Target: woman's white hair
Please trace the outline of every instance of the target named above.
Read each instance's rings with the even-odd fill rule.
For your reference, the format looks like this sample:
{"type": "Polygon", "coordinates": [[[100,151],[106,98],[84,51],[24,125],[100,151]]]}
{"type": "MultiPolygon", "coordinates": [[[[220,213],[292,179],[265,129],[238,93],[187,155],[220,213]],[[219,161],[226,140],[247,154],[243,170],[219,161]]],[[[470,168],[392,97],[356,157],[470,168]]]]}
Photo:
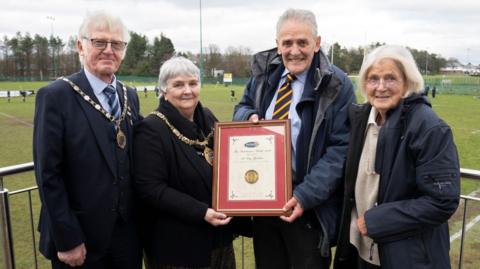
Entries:
{"type": "Polygon", "coordinates": [[[192,76],[200,78],[200,71],[198,67],[190,60],[186,58],[179,56],[175,56],[164,62],[160,69],[159,74],[159,86],[162,92],[165,92],[167,87],[167,81],[172,78],[179,76],[192,76]]]}
{"type": "Polygon", "coordinates": [[[407,91],[405,97],[414,92],[418,93],[422,91],[424,86],[424,81],[422,76],[410,51],[404,47],[395,45],[384,45],[374,49],[365,57],[359,72],[358,86],[363,97],[366,99],[366,83],[368,74],[373,65],[384,59],[389,59],[393,60],[401,72],[406,83],[407,91]]]}

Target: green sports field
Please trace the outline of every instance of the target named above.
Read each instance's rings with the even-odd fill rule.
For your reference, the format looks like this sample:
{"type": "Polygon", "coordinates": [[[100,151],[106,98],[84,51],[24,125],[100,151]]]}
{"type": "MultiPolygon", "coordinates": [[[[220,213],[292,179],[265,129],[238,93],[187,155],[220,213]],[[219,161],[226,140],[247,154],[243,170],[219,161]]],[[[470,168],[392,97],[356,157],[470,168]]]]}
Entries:
{"type": "MultiPolygon", "coordinates": [[[[452,127],[459,153],[462,167],[480,170],[480,100],[474,95],[448,95],[440,93],[432,102],[434,110],[452,127]]],[[[0,167],[23,163],[32,161],[32,135],[34,103],[34,97],[29,96],[24,103],[20,97],[13,98],[8,103],[6,98],[0,98],[0,167]]],[[[33,268],[33,254],[28,205],[28,197],[25,193],[11,196],[12,217],[15,246],[16,268],[25,269],[33,268]]],[[[237,98],[241,97],[243,87],[239,86],[207,85],[203,87],[201,95],[202,103],[210,108],[221,121],[227,121],[231,119],[233,108],[237,101],[230,101],[230,89],[235,88],[237,98]]],[[[467,244],[465,245],[464,268],[480,268],[480,228],[476,224],[467,233],[467,244]]],[[[5,186],[11,191],[35,185],[32,172],[24,174],[5,178],[5,186]]],[[[0,89],[34,90],[46,84],[45,82],[36,82],[10,83],[0,82],[0,89]]],[[[155,109],[158,101],[155,97],[154,92],[149,92],[145,98],[143,92],[139,92],[141,104],[141,110],[144,115],[155,109]]],[[[472,180],[462,180],[462,194],[468,194],[480,188],[480,183],[472,180]]],[[[246,240],[246,247],[245,268],[254,268],[251,240],[246,240]]],[[[467,220],[471,220],[480,214],[480,203],[470,203],[467,215],[467,220]]],[[[462,212],[458,212],[451,220],[451,235],[460,229],[462,212]]],[[[38,218],[38,196],[36,192],[32,192],[34,223],[35,228],[38,218]]],[[[452,242],[452,263],[456,266],[459,248],[459,240],[452,242]]],[[[48,268],[44,259],[37,253],[41,268],[48,268]]],[[[241,246],[240,241],[236,240],[237,255],[241,246]]],[[[237,262],[242,261],[239,256],[237,262]]],[[[38,233],[35,237],[38,241],[38,233]]]]}

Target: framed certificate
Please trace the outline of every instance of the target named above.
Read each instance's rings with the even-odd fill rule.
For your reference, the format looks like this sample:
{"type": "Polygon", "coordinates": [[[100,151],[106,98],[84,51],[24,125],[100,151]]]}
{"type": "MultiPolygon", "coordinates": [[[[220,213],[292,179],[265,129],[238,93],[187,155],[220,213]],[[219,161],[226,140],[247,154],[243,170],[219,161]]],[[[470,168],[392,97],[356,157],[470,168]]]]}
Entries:
{"type": "Polygon", "coordinates": [[[229,216],[271,216],[287,214],[282,209],[285,204],[292,196],[291,162],[291,137],[289,120],[265,120],[257,123],[247,122],[224,122],[215,124],[214,163],[213,199],[213,208],[229,216]]]}

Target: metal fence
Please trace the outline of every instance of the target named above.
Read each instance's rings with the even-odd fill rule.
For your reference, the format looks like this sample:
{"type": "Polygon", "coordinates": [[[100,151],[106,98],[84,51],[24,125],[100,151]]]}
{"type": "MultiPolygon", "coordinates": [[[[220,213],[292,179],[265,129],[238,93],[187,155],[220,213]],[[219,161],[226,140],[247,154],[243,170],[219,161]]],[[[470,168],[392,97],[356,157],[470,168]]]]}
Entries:
{"type": "MultiPolygon", "coordinates": [[[[14,244],[12,228],[11,213],[11,209],[9,203],[9,198],[17,194],[27,193],[28,197],[29,219],[29,223],[31,235],[31,245],[33,258],[34,268],[39,268],[38,266],[34,220],[32,197],[32,192],[37,190],[37,186],[33,186],[9,192],[4,186],[4,177],[16,175],[21,173],[33,171],[34,166],[33,162],[0,168],[0,268],[11,269],[16,269],[14,250],[14,244]]],[[[459,206],[459,211],[463,212],[460,233],[460,245],[458,257],[458,268],[462,269],[464,257],[465,233],[469,228],[467,224],[467,210],[469,202],[480,202],[480,198],[464,195],[460,196],[463,205],[459,206]]],[[[461,174],[462,178],[480,180],[480,171],[476,170],[461,168],[461,174]]],[[[245,262],[244,258],[245,248],[244,242],[242,237],[241,246],[241,267],[244,268],[245,262]]]]}

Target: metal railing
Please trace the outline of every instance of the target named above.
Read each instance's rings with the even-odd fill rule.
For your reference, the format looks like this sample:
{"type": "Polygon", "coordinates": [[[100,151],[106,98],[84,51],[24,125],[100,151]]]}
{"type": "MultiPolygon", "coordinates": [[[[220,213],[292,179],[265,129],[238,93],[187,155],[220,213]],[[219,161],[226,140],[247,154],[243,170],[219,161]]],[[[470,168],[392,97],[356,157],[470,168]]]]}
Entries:
{"type": "MultiPolygon", "coordinates": [[[[28,194],[28,198],[30,221],[33,245],[32,243],[35,268],[38,268],[37,254],[35,234],[33,215],[32,198],[31,193],[38,188],[34,186],[9,192],[8,189],[4,188],[4,177],[14,175],[21,173],[33,171],[34,167],[34,162],[0,168],[0,252],[0,268],[11,269],[16,269],[15,263],[13,235],[12,231],[11,214],[9,203],[9,196],[27,192],[28,194]]],[[[480,198],[463,195],[459,197],[464,201],[463,206],[463,212],[460,249],[458,267],[457,268],[462,269],[464,248],[467,216],[467,205],[469,201],[480,202],[480,198]]],[[[461,168],[461,177],[464,178],[480,180],[480,171],[476,170],[461,168]]],[[[241,249],[242,247],[242,269],[244,264],[244,243],[242,239],[241,249]]]]}
{"type": "MultiPolygon", "coordinates": [[[[16,269],[14,250],[14,244],[11,217],[11,209],[9,205],[9,199],[11,196],[23,193],[28,193],[29,221],[31,233],[34,268],[38,269],[39,267],[37,257],[36,238],[35,234],[34,219],[32,197],[32,191],[36,191],[39,187],[33,186],[9,192],[9,190],[4,187],[4,177],[15,175],[26,172],[31,172],[34,168],[34,162],[0,168],[0,268],[11,269],[16,269]]],[[[241,237],[240,247],[241,249],[241,268],[245,268],[245,245],[244,238],[241,237]]]]}

